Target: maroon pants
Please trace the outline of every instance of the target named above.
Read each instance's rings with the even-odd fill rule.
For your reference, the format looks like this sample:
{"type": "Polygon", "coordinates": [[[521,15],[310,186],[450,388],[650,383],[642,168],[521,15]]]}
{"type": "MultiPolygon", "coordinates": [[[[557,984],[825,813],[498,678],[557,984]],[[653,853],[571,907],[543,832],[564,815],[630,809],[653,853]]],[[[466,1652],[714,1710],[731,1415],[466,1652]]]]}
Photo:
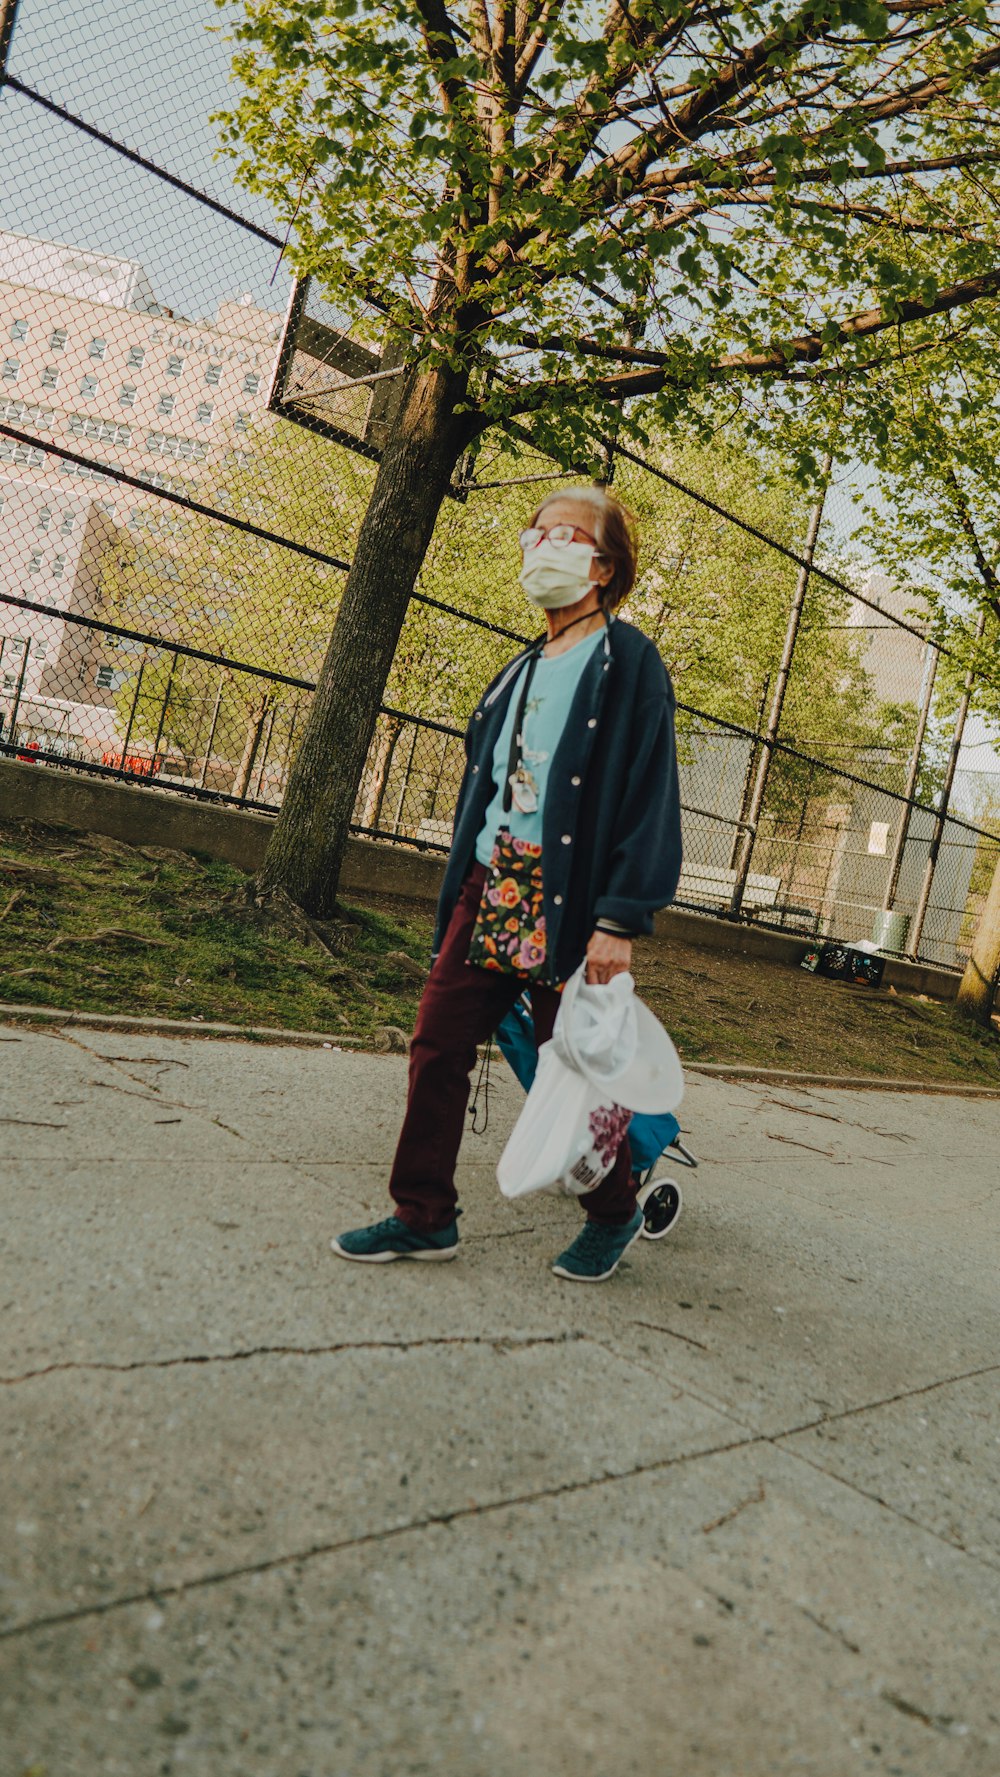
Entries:
{"type": "MultiPolygon", "coordinates": [[[[522,978],[469,965],[467,957],[486,870],[476,863],[465,882],[423,994],[411,1047],[407,1108],[389,1183],[400,1219],[419,1232],[438,1231],[453,1220],[457,1201],[454,1173],[462,1137],[477,1046],[490,1038],[523,991],[522,978]]],[[[629,1221],[635,1212],[635,1193],[627,1138],[620,1148],[613,1169],[600,1184],[581,1199],[590,1220],[615,1226],[629,1221]]],[[[559,1004],[560,995],[550,986],[533,984],[530,990],[536,1037],[540,1045],[551,1037],[559,1004]]]]}

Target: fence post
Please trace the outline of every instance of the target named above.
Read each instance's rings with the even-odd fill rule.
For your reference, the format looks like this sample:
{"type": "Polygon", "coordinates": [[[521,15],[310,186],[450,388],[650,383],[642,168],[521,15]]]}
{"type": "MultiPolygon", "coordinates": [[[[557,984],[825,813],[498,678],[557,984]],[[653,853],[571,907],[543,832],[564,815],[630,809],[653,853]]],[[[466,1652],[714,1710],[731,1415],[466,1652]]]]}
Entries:
{"type": "Polygon", "coordinates": [[[261,800],[264,774],[267,764],[277,711],[277,704],[271,710],[268,718],[267,731],[257,775],[257,801],[261,800]]]}
{"type": "Polygon", "coordinates": [[[414,760],[415,752],[419,730],[416,722],[413,722],[412,738],[406,765],[404,769],[403,778],[397,801],[396,811],[392,830],[398,835],[404,812],[414,760]]]}
{"type": "Polygon", "coordinates": [[[892,910],[898,890],[909,830],[924,741],[932,700],[940,654],[932,641],[928,641],[924,675],[924,687],[905,789],[905,801],[898,832],[891,859],[883,905],[884,913],[892,910]]]}
{"type": "Polygon", "coordinates": [[[203,765],[198,787],[204,788],[218,724],[225,681],[225,674],[221,673],[219,681],[203,761],[203,765]]]}
{"type": "Polygon", "coordinates": [[[31,638],[24,638],[21,664],[9,718],[9,736],[11,743],[16,743],[16,726],[30,654],[31,644],[31,638]]]}
{"type": "Polygon", "coordinates": [[[735,869],[737,873],[727,917],[734,918],[740,915],[768,780],[794,654],[832,467],[832,455],[828,451],[823,458],[821,490],[810,514],[806,538],[785,634],[782,656],[775,683],[767,729],[764,736],[752,792],[746,814],[735,869]]]}
{"type": "MultiPolygon", "coordinates": [[[[945,827],[956,768],[971,700],[971,695],[976,674],[973,663],[968,669],[964,680],[963,691],[956,714],[955,728],[946,768],[945,779],[937,809],[922,887],[910,930],[908,955],[917,957],[933,885],[934,878],[945,827]]],[[[986,614],[985,609],[980,615],[973,641],[978,644],[985,632],[986,614]]]]}
{"type": "Polygon", "coordinates": [[[735,824],[733,840],[730,848],[729,869],[737,869],[740,856],[752,799],[752,794],[759,758],[759,743],[765,720],[768,696],[771,686],[771,675],[769,671],[764,678],[755,721],[755,736],[748,753],[739,811],[735,824]]]}
{"type": "Polygon", "coordinates": [[[156,735],[153,747],[150,774],[151,780],[155,775],[156,761],[165,724],[177,666],[178,656],[176,651],[173,656],[162,703],[156,735]]]}
{"type": "Polygon", "coordinates": [[[126,760],[136,717],[146,663],[145,655],[139,665],[134,694],[126,730],[122,745],[121,760],[121,769],[126,770],[126,760]]]}
{"type": "Polygon", "coordinates": [[[19,0],[0,0],[0,86],[6,78],[11,42],[15,26],[19,0]]]}

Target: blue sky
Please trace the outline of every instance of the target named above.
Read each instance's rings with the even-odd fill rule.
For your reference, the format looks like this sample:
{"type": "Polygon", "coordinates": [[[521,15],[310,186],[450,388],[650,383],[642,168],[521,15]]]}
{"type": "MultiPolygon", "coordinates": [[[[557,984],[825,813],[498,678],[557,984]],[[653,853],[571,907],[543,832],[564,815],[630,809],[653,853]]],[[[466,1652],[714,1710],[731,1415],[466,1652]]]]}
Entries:
{"type": "MultiPolygon", "coordinates": [[[[216,131],[207,118],[230,99],[229,48],[213,30],[225,16],[204,0],[46,0],[21,0],[9,66],[11,74],[258,224],[276,229],[264,202],[234,188],[229,162],[215,159],[216,131]]],[[[0,101],[4,175],[2,222],[8,228],[142,261],[160,301],[193,319],[212,317],[219,301],[248,292],[260,306],[283,310],[289,283],[283,269],[275,276],[276,251],[8,90],[0,101]]]]}

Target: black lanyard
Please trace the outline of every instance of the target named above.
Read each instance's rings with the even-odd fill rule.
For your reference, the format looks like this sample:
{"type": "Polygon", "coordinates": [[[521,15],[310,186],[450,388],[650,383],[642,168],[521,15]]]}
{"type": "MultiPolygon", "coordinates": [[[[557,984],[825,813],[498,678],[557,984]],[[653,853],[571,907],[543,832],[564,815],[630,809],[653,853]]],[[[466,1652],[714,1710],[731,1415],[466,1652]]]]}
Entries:
{"type": "MultiPolygon", "coordinates": [[[[504,785],[502,807],[505,814],[509,813],[513,804],[512,782],[520,773],[523,761],[523,727],[529,691],[537,664],[547,641],[554,638],[543,636],[534,644],[523,678],[511,739],[507,773],[504,785]]],[[[595,611],[590,611],[564,627],[560,634],[595,615],[595,611]]]]}
{"type": "Polygon", "coordinates": [[[523,756],[523,726],[528,694],[545,639],[533,649],[524,674],[511,739],[507,773],[504,785],[502,808],[505,814],[510,812],[512,805],[512,781],[521,771],[523,756]]]}

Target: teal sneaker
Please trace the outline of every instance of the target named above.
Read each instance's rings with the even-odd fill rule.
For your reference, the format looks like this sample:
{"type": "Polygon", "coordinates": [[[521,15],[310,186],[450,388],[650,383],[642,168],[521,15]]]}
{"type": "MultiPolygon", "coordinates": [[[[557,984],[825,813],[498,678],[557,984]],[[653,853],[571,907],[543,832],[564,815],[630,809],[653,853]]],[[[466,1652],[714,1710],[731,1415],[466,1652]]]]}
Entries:
{"type": "Polygon", "coordinates": [[[624,1225],[610,1226],[588,1221],[571,1245],[553,1262],[552,1269],[556,1275],[576,1281],[599,1282],[611,1276],[626,1252],[641,1236],[644,1225],[643,1212],[638,1208],[632,1219],[624,1225]]]}
{"type": "Polygon", "coordinates": [[[330,1243],[333,1251],[346,1259],[375,1263],[388,1262],[399,1259],[411,1259],[423,1261],[446,1261],[457,1257],[458,1235],[457,1220],[453,1220],[444,1230],[421,1235],[395,1215],[371,1226],[350,1231],[333,1238],[330,1243]]]}

